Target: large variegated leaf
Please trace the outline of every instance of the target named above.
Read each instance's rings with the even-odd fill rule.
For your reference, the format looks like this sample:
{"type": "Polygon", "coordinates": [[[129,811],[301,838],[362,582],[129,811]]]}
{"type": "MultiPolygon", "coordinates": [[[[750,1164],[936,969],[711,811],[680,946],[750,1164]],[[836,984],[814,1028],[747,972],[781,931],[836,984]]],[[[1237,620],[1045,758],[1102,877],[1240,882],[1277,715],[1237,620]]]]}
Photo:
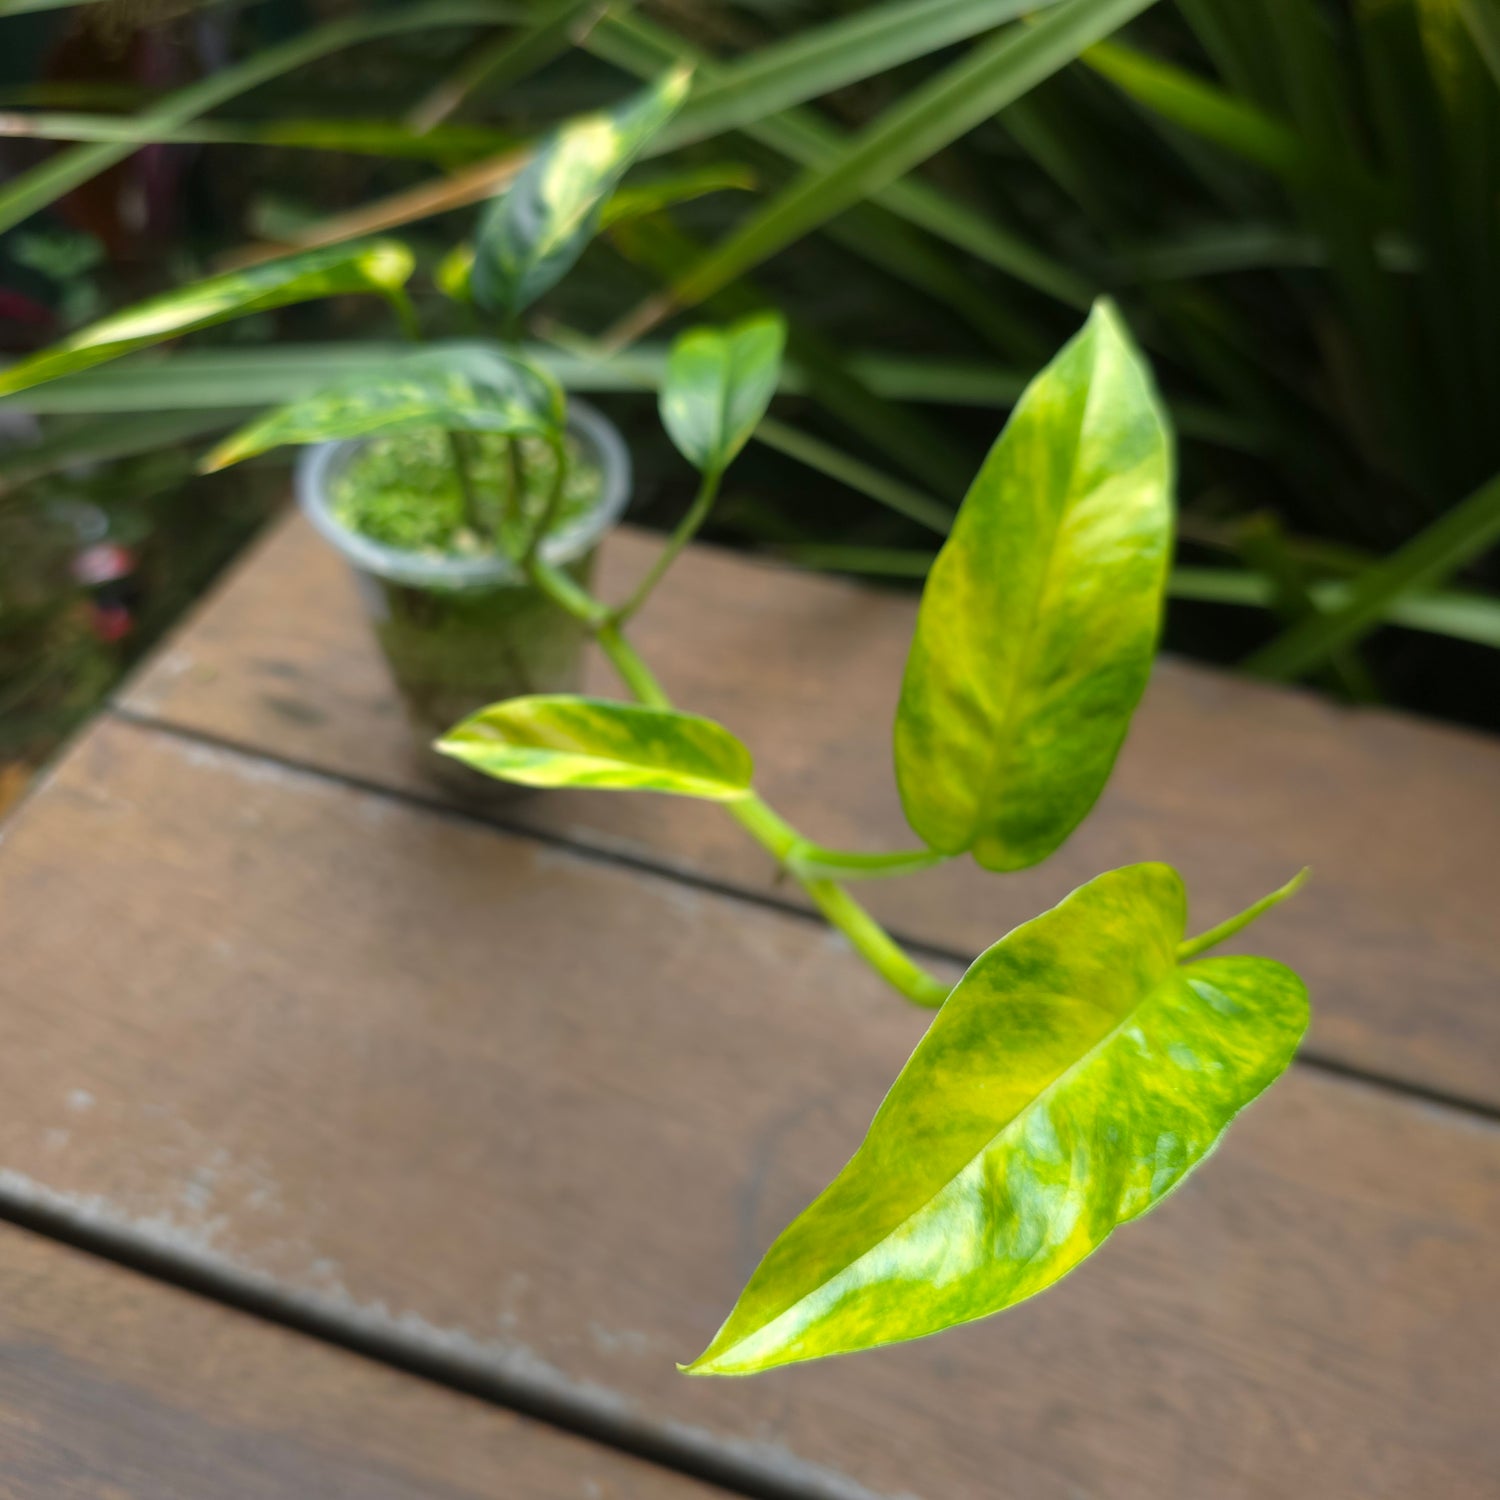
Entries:
{"type": "Polygon", "coordinates": [[[1108,776],[1150,672],[1170,559],[1173,458],[1169,428],[1146,366],[1111,304],[1100,302],[1085,327],[1030,384],[977,477],[927,580],[895,724],[896,770],[906,816],[920,837],[944,854],[971,851],[982,866],[1003,871],[1034,865],[1058,847],[1093,805],[1108,776]]]}
{"type": "Polygon", "coordinates": [[[786,336],[785,320],[774,314],[760,314],[743,320],[726,329],[695,327],[678,336],[672,347],[659,400],[661,420],[676,447],[699,471],[722,473],[753,434],[776,391],[786,336]]]}
{"type": "Polygon", "coordinates": [[[1098,1246],[1115,1227],[1152,1209],[1214,1146],[1232,1119],[1286,1068],[1307,1021],[1306,989],[1291,971],[1267,959],[1230,957],[1179,966],[1174,953],[1183,934],[1185,899],[1180,878],[1169,866],[1142,863],[1100,876],[981,955],[951,994],[883,1102],[860,1149],[831,1186],[779,1237],[754,1274],[728,1320],[690,1373],[732,1375],[913,1338],[994,1313],[1050,1286],[1098,1246]]]}
{"type": "Polygon", "coordinates": [[[413,256],[403,243],[378,239],[358,245],[323,248],[216,276],[150,299],[83,328],[57,344],[0,371],[0,394],[8,394],[118,357],[132,351],[234,318],[327,296],[366,292],[387,295],[402,287],[413,269],[413,256]]]}
{"type": "Polygon", "coordinates": [[[339,440],[421,426],[512,435],[548,435],[560,430],[564,417],[564,397],[551,376],[495,350],[470,346],[415,354],[325,386],[264,415],[229,436],[203,459],[201,470],[211,472],[276,447],[339,440]]]}
{"type": "Polygon", "coordinates": [[[603,206],[631,163],[654,134],[669,121],[687,95],[690,73],[678,68],[615,111],[573,121],[561,128],[539,151],[505,194],[494,201],[480,222],[470,283],[475,300],[483,307],[509,316],[517,313],[556,283],[575,262],[594,232],[603,206]]]}
{"type": "Polygon", "coordinates": [[[465,720],[437,742],[439,750],[490,776],[535,787],[578,787],[656,791],[722,801],[737,799],[749,791],[753,770],[750,754],[732,734],[711,720],[671,710],[568,695],[535,695],[494,704],[465,720]]]}

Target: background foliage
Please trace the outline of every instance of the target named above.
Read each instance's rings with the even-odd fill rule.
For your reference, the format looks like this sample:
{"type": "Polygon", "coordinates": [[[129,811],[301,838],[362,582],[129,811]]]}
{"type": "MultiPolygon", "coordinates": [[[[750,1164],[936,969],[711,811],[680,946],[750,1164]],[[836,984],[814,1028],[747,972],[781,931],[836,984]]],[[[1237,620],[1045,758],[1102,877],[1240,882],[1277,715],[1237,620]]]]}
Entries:
{"type": "MultiPolygon", "coordinates": [[[[720,536],[807,563],[899,579],[923,574],[957,501],[1025,378],[1077,327],[1093,294],[1109,290],[1156,365],[1182,434],[1182,544],[1168,644],[1263,673],[1491,725],[1500,722],[1500,619],[1492,545],[1500,531],[1500,22],[1496,0],[934,0],[605,3],[601,0],[420,0],[398,5],[5,0],[0,5],[0,342],[17,356],[128,300],[213,269],[399,227],[425,262],[419,288],[462,334],[467,314],[433,286],[441,257],[548,126],[684,61],[696,64],[693,94],[656,155],[632,172],[579,276],[528,314],[528,334],[577,385],[607,389],[640,454],[645,519],[670,524],[692,493],[634,388],[654,384],[679,309],[736,315],[774,304],[789,316],[789,399],[763,424],[720,513],[720,536]]],[[[151,557],[135,643],[225,554],[276,489],[277,472],[182,490],[194,453],[249,408],[347,357],[332,340],[395,337],[388,311],[356,300],[284,311],[184,341],[197,364],[136,362],[27,392],[0,465],[7,543],[0,663],[14,755],[33,756],[130,654],[89,630],[65,568],[28,564],[82,491],[151,557]]]]}

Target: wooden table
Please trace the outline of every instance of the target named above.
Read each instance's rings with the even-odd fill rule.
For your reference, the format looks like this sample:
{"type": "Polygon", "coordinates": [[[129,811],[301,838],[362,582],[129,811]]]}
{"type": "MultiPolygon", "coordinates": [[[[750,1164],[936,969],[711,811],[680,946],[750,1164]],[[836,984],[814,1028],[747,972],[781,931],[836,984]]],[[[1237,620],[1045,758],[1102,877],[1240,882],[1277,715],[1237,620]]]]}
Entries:
{"type": "MultiPolygon", "coordinates": [[[[292,518],[281,524],[74,745],[6,827],[0,859],[0,1307],[0,1496],[5,1500],[615,1496],[930,1497],[934,1500],[1486,1496],[1500,1494],[1496,1240],[1500,1210],[1500,745],[1465,733],[1162,662],[1110,793],[1087,827],[1045,868],[1000,880],[959,866],[869,889],[882,914],[937,967],[952,966],[1100,869],[1148,856],[1180,865],[1205,926],[1311,863],[1316,882],[1246,939],[1302,969],[1317,1016],[1302,1060],[1235,1128],[1213,1165],[1044,1298],[935,1340],[743,1381],[687,1381],[672,1366],[702,1348],[767,1242],[843,1162],[926,1020],[869,977],[714,807],[646,796],[551,794],[483,813],[451,806],[422,779],[342,566],[292,518]]],[[[697,549],[641,616],[639,641],[675,696],[743,733],[770,800],[825,843],[901,839],[885,738],[912,616],[910,601],[697,549]]],[[[605,559],[615,584],[639,570],[654,543],[624,534],[605,559]]]]}

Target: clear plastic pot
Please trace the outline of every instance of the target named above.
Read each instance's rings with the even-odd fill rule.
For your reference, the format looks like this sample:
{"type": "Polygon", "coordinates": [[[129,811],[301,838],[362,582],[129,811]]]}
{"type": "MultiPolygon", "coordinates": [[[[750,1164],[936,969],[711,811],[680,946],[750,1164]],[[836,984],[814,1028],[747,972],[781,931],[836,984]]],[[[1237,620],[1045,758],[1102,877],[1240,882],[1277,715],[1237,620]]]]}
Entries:
{"type": "MultiPolygon", "coordinates": [[[[500,556],[443,558],[392,548],[345,527],[334,514],[333,499],[337,478],[361,449],[360,440],[308,446],[299,456],[295,478],[298,503],[316,529],[341,552],[353,569],[367,611],[418,742],[424,767],[446,784],[472,794],[501,791],[499,785],[430,750],[430,743],[462,718],[488,704],[521,694],[577,691],[588,633],[577,621],[530,584],[511,560],[500,556]]],[[[594,408],[574,398],[569,403],[568,430],[602,474],[595,506],[543,542],[544,558],[586,586],[599,540],[619,521],[630,495],[630,456],[616,428],[594,408]]]]}

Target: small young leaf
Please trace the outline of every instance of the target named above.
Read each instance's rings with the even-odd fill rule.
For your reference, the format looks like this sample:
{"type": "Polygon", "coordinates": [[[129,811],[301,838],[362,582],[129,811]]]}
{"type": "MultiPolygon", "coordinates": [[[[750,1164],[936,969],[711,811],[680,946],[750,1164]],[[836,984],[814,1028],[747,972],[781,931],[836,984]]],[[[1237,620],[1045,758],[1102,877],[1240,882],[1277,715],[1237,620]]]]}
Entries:
{"type": "Polygon", "coordinates": [[[1173,461],[1170,431],[1144,362],[1110,303],[1099,302],[1084,328],[1029,385],[966,498],[926,583],[894,728],[897,777],[906,814],[917,835],[943,854],[970,851],[984,868],[1002,871],[1030,866],[1052,853],[1085,815],[1103,788],[1148,677],[1159,628],[1170,553],[1173,461]]]}
{"type": "Polygon", "coordinates": [[[1185,896],[1177,873],[1163,864],[1139,864],[1102,875],[983,953],[949,997],[877,1112],[864,1143],[831,1186],[782,1234],[756,1270],[730,1317],[689,1373],[732,1375],[913,1338],[999,1311],[1050,1286],[1098,1246],[1115,1227],[1150,1210],[1212,1149],[1232,1119],[1285,1069],[1307,1022],[1306,988],[1291,971],[1265,958],[1220,958],[1179,968],[1174,955],[1185,925],[1185,896]]]}
{"type": "Polygon", "coordinates": [[[577,260],[596,228],[601,210],[627,169],[654,134],[674,115],[688,92],[690,72],[677,68],[615,111],[576,120],[562,127],[537,153],[506,193],[493,202],[480,222],[470,283],[475,301],[490,311],[513,316],[556,283],[577,260]]]}
{"type": "Polygon", "coordinates": [[[515,698],[490,706],[462,722],[436,743],[439,750],[492,777],[536,787],[577,787],[657,791],[721,801],[739,799],[749,790],[753,771],[750,754],[737,738],[713,721],[677,711],[569,695],[540,695],[515,698]]]}
{"type": "Polygon", "coordinates": [[[355,245],[322,248],[209,278],[137,304],[80,330],[55,345],[0,371],[0,396],[113,359],[138,349],[234,318],[320,297],[363,292],[388,294],[403,286],[414,266],[411,252],[397,240],[374,240],[355,245]]]}
{"type": "Polygon", "coordinates": [[[660,417],[676,448],[699,470],[721,474],[744,446],[763,417],[777,387],[786,336],[785,320],[773,313],[749,317],[724,330],[696,327],[680,335],[672,346],[659,399],[660,417]]]}
{"type": "Polygon", "coordinates": [[[201,472],[212,472],[278,446],[317,443],[423,426],[514,435],[547,435],[559,432],[564,420],[564,394],[550,375],[489,348],[469,346],[415,354],[330,384],[257,418],[225,439],[202,460],[201,472]]]}
{"type": "Polygon", "coordinates": [[[465,304],[472,303],[471,277],[475,254],[473,244],[462,242],[453,247],[441,260],[434,271],[434,282],[440,292],[454,302],[465,304]]]}

